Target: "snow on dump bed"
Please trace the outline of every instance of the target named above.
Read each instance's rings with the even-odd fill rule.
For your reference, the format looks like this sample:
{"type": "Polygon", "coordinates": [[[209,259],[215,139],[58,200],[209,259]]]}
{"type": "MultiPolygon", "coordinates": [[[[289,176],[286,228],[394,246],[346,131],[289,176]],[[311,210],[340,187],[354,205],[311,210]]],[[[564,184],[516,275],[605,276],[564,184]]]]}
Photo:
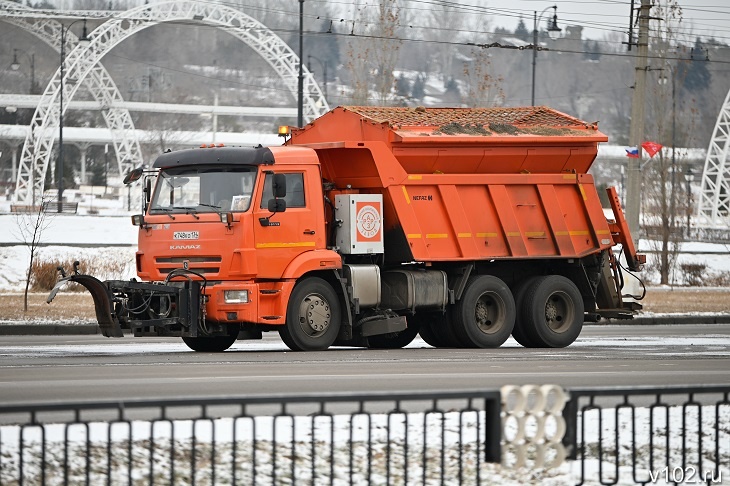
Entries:
{"type": "MultiPolygon", "coordinates": [[[[486,131],[496,132],[502,134],[516,134],[520,132],[512,133],[506,126],[510,126],[517,130],[527,130],[541,128],[561,128],[575,130],[597,130],[597,125],[593,123],[587,123],[578,119],[545,106],[531,107],[489,108],[418,108],[384,107],[355,106],[344,106],[344,110],[354,112],[377,123],[387,123],[392,127],[397,129],[408,127],[430,127],[442,130],[447,127],[455,125],[484,127],[486,131]]],[[[551,135],[550,131],[539,135],[551,135]]],[[[561,135],[558,130],[554,135],[561,135]]]]}

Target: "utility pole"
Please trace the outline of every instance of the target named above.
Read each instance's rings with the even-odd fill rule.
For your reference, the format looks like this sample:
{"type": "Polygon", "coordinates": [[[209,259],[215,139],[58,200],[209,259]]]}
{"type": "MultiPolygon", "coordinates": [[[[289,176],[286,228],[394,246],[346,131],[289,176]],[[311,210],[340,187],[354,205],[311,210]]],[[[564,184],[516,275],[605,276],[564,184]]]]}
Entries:
{"type": "Polygon", "coordinates": [[[299,14],[299,56],[298,79],[298,116],[297,121],[299,129],[303,127],[303,77],[303,42],[304,0],[299,0],[299,5],[300,9],[299,14]]]}
{"type": "Polygon", "coordinates": [[[634,92],[632,104],[630,127],[629,145],[638,148],[639,158],[628,158],[626,198],[626,213],[630,231],[635,239],[639,239],[641,204],[641,188],[642,178],[641,167],[643,158],[641,145],[644,137],[645,104],[646,82],[648,66],[649,20],[650,20],[651,0],[641,0],[639,16],[638,53],[636,58],[634,92]]]}

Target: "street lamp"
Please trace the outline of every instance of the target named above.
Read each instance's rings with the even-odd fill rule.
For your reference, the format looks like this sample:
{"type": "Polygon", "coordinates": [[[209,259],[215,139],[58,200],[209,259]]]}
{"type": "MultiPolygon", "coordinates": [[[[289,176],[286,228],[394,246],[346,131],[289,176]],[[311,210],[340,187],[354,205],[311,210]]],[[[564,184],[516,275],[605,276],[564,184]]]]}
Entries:
{"type": "Polygon", "coordinates": [[[541,20],[544,13],[551,8],[555,11],[551,22],[549,22],[548,29],[547,28],[550,39],[555,40],[557,39],[561,31],[557,24],[557,7],[555,4],[554,6],[545,8],[538,17],[537,11],[534,12],[533,46],[532,73],[532,106],[535,106],[535,82],[536,62],[538,46],[538,26],[539,20],[541,20]]]}
{"type": "Polygon", "coordinates": [[[25,51],[21,49],[13,48],[13,61],[10,66],[13,71],[17,71],[20,67],[20,63],[18,61],[18,50],[30,60],[31,76],[29,94],[37,94],[37,90],[35,78],[35,67],[34,54],[29,54],[25,51]]]}
{"type": "MultiPolygon", "coordinates": [[[[64,86],[65,62],[65,51],[66,35],[70,28],[76,23],[82,20],[80,19],[72,22],[67,26],[61,23],[61,39],[60,62],[60,87],[59,92],[60,96],[59,127],[59,146],[58,169],[58,181],[57,185],[58,191],[58,195],[57,212],[61,213],[63,208],[63,179],[64,165],[63,142],[64,86]]],[[[85,46],[91,42],[87,35],[86,19],[83,19],[83,28],[82,36],[78,40],[79,45],[85,46]]]]}
{"type": "Polygon", "coordinates": [[[325,101],[327,98],[327,70],[328,64],[326,60],[324,62],[312,55],[307,55],[308,63],[308,68],[310,72],[312,72],[311,65],[311,59],[318,61],[323,68],[324,95],[325,101]]]}
{"type": "Polygon", "coordinates": [[[689,239],[691,224],[691,204],[692,200],[691,183],[694,181],[695,177],[694,173],[688,164],[685,174],[687,199],[687,236],[689,239]]]}

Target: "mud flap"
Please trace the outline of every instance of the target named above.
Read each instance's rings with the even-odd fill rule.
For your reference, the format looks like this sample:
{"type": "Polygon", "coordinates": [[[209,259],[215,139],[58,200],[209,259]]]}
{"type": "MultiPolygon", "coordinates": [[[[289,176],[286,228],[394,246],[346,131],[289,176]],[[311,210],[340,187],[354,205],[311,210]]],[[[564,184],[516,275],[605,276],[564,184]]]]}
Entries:
{"type": "Polygon", "coordinates": [[[62,286],[69,282],[75,282],[85,287],[90,293],[94,301],[96,317],[103,335],[107,337],[122,337],[123,335],[118,319],[112,313],[111,306],[112,294],[105,284],[96,278],[89,275],[73,275],[59,280],[51,291],[47,299],[47,303],[50,304],[62,286]]]}

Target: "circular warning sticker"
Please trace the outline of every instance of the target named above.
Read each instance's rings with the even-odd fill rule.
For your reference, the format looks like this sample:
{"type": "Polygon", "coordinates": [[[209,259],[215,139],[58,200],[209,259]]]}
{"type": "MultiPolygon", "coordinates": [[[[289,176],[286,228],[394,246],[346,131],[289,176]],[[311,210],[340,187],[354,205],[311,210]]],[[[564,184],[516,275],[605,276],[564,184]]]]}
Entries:
{"type": "Polygon", "coordinates": [[[358,232],[365,238],[370,239],[378,235],[381,225],[381,219],[378,210],[373,205],[367,204],[359,208],[356,218],[356,224],[358,232]]]}

